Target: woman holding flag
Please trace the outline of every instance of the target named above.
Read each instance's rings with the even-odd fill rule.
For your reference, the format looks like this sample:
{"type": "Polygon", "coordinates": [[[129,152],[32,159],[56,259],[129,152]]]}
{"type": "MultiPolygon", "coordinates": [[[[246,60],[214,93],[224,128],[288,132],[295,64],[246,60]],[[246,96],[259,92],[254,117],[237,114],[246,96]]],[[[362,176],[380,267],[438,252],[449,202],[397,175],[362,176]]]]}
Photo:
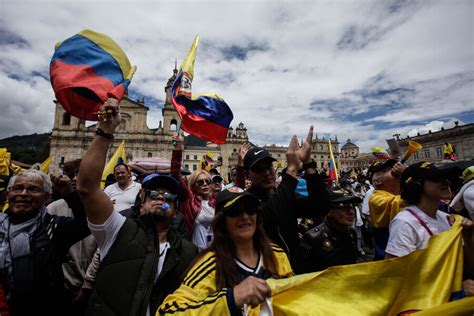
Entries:
{"type": "Polygon", "coordinates": [[[172,154],[171,169],[171,175],[175,176],[180,182],[185,191],[181,202],[180,207],[185,219],[186,228],[191,237],[191,242],[201,250],[207,249],[212,240],[211,223],[215,214],[215,200],[210,185],[212,181],[209,173],[204,170],[197,170],[192,173],[189,178],[189,185],[185,182],[181,175],[181,166],[184,137],[176,133],[173,137],[173,143],[176,144],[172,154]]]}
{"type": "Polygon", "coordinates": [[[248,306],[256,307],[272,294],[270,288],[265,280],[271,277],[276,278],[284,278],[293,274],[289,261],[284,251],[275,244],[271,244],[263,229],[262,215],[259,210],[259,201],[257,197],[237,187],[233,187],[218,194],[217,198],[216,215],[213,221],[212,226],[215,238],[208,250],[202,252],[188,270],[179,288],[172,294],[168,296],[158,310],[157,315],[175,314],[196,315],[246,315],[248,306]]]}

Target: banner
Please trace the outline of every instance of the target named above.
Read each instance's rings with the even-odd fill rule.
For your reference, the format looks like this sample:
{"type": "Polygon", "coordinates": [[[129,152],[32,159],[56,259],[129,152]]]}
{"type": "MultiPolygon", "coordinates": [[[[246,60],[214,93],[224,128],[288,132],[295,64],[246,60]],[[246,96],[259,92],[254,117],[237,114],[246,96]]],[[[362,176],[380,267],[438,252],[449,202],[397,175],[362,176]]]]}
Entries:
{"type": "MultiPolygon", "coordinates": [[[[458,309],[474,313],[474,306],[472,298],[462,299],[458,302],[447,303],[451,300],[461,297],[462,283],[463,255],[461,229],[461,218],[456,215],[456,221],[452,228],[431,238],[426,249],[416,251],[406,256],[380,261],[332,267],[320,272],[311,273],[278,280],[273,279],[267,280],[272,290],[272,299],[273,315],[348,315],[352,316],[363,315],[404,315],[410,311],[426,310],[436,307],[443,311],[443,305],[454,306],[458,309]]],[[[253,315],[259,312],[253,310],[253,315]]]]}

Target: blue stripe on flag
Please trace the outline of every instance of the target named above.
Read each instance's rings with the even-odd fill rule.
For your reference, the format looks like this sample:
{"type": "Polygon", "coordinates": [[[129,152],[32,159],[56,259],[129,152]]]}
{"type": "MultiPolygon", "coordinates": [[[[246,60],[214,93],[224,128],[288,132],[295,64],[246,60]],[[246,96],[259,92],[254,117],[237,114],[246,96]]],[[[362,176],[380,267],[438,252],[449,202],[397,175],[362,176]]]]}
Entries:
{"type": "Polygon", "coordinates": [[[98,45],[89,39],[81,35],[77,34],[72,37],[64,41],[56,50],[51,61],[51,65],[54,61],[58,60],[71,65],[90,66],[93,68],[97,75],[109,79],[116,85],[122,82],[124,79],[120,66],[114,57],[104,50],[98,45]]]}
{"type": "MultiPolygon", "coordinates": [[[[194,100],[191,99],[185,96],[179,96],[175,98],[176,102],[180,104],[186,108],[187,112],[205,119],[216,124],[218,124],[226,128],[228,128],[230,124],[233,119],[233,114],[231,110],[225,101],[210,97],[206,96],[202,96],[194,100]]],[[[172,88],[172,94],[173,96],[178,85],[179,85],[182,73],[180,72],[172,88]]]]}

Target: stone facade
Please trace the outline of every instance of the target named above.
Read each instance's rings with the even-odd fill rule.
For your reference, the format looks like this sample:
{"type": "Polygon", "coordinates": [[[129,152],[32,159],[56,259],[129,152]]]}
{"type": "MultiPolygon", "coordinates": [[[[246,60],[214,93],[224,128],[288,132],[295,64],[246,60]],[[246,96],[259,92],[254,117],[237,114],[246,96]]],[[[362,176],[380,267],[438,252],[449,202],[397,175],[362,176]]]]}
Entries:
{"type": "Polygon", "coordinates": [[[350,169],[357,169],[362,170],[368,168],[375,159],[372,153],[360,153],[359,148],[356,144],[352,143],[351,139],[348,139],[346,143],[342,146],[341,151],[341,164],[346,167],[350,169]]]}
{"type": "MultiPolygon", "coordinates": [[[[158,128],[152,129],[148,128],[146,121],[149,108],[145,104],[143,100],[132,100],[126,97],[120,102],[122,121],[116,132],[115,137],[109,150],[107,159],[110,159],[122,140],[126,141],[127,160],[146,157],[157,157],[171,159],[172,145],[172,133],[176,131],[179,117],[172,104],[170,96],[170,88],[177,75],[177,71],[175,67],[173,75],[168,81],[165,88],[166,98],[162,113],[163,118],[158,128]]],[[[50,172],[59,172],[62,163],[82,157],[89,145],[95,133],[96,125],[86,126],[85,121],[69,115],[56,100],[54,125],[51,137],[50,154],[53,160],[50,166],[50,172]]],[[[217,145],[202,141],[200,145],[188,144],[188,138],[185,143],[185,150],[183,154],[183,165],[192,171],[198,169],[201,157],[208,152],[212,153],[215,158],[222,157],[221,175],[228,176],[231,168],[237,165],[238,152],[241,145],[249,140],[245,126],[241,121],[235,128],[229,127],[226,144],[217,145]]],[[[313,141],[311,157],[316,161],[319,169],[330,161],[328,140],[320,139],[316,137],[313,141]]],[[[274,158],[281,162],[282,168],[286,166],[286,155],[287,147],[274,145],[264,146],[274,158]]],[[[336,161],[339,159],[339,143],[337,139],[331,140],[336,161]]]]}
{"type": "Polygon", "coordinates": [[[419,134],[414,137],[410,137],[402,138],[398,140],[402,153],[405,153],[408,147],[408,142],[411,140],[420,143],[423,147],[410,158],[407,163],[410,164],[419,161],[426,160],[434,162],[439,162],[444,159],[443,150],[443,146],[446,142],[451,144],[455,152],[456,160],[469,160],[474,159],[474,123],[464,125],[460,125],[456,122],[455,127],[448,129],[442,129],[436,132],[429,132],[425,134],[419,134]]]}

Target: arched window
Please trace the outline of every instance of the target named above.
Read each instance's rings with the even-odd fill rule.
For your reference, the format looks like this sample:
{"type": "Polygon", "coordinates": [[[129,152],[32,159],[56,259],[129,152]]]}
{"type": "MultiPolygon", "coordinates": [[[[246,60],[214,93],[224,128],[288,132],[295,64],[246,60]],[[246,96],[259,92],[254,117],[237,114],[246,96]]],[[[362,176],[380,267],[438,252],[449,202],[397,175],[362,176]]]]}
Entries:
{"type": "Polygon", "coordinates": [[[70,125],[71,117],[69,113],[64,113],[62,117],[62,125],[64,126],[68,126],[70,125]]]}
{"type": "Polygon", "coordinates": [[[176,131],[177,129],[177,121],[176,119],[172,119],[170,122],[170,131],[176,131]]]}
{"type": "Polygon", "coordinates": [[[150,152],[148,152],[148,157],[152,157],[152,153],[150,152]]]}

